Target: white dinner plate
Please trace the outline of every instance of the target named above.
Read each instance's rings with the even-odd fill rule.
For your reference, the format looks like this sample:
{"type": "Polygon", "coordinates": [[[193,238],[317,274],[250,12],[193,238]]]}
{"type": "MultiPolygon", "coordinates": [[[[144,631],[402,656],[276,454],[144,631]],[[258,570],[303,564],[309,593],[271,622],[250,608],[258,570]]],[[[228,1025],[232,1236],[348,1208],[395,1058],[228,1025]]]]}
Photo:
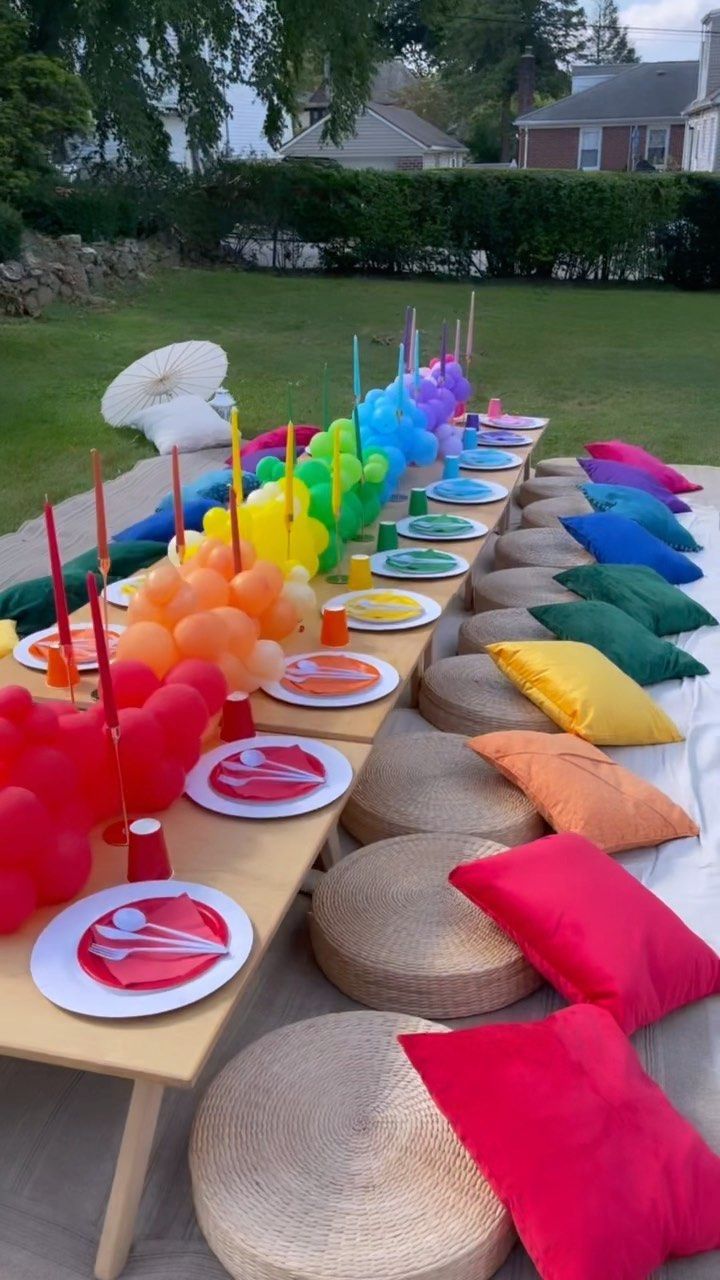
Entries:
{"type": "Polygon", "coordinates": [[[441,480],[433,483],[427,487],[426,491],[428,498],[445,503],[469,505],[482,505],[494,502],[507,497],[508,493],[507,488],[495,482],[474,482],[468,479],[461,479],[463,484],[468,487],[467,495],[462,497],[462,490],[458,490],[458,496],[451,496],[443,491],[443,485],[455,485],[459,482],[453,480],[445,481],[441,480]],[[473,493],[468,488],[474,483],[478,485],[482,484],[484,492],[473,493]]]}
{"type": "Polygon", "coordinates": [[[230,816],[251,819],[268,819],[298,816],[326,807],[345,793],[352,783],[353,771],[348,759],[337,749],[318,740],[296,736],[259,733],[253,737],[222,744],[204,755],[187,776],[185,792],[195,803],[214,812],[230,816]],[[260,749],[274,746],[297,746],[318,759],[325,769],[325,779],[321,786],[306,795],[283,801],[238,801],[217,793],[210,784],[210,773],[226,757],[247,749],[260,749]]]}
{"type": "Polygon", "coordinates": [[[413,527],[414,523],[420,521],[437,521],[447,518],[438,513],[430,513],[425,516],[407,516],[397,522],[397,532],[403,537],[427,542],[460,541],[475,539],[485,535],[488,531],[487,526],[478,521],[472,520],[467,517],[453,517],[462,521],[467,528],[463,531],[458,531],[446,533],[433,532],[430,526],[419,531],[415,531],[413,527]]]}
{"type": "Polygon", "coordinates": [[[381,659],[358,652],[332,649],[324,649],[301,655],[295,655],[286,659],[286,665],[291,665],[300,657],[310,659],[335,655],[352,658],[370,665],[375,668],[380,676],[380,680],[367,690],[358,690],[342,695],[327,696],[316,694],[303,694],[287,688],[280,682],[269,683],[262,686],[265,693],[280,701],[306,707],[335,709],[362,705],[376,701],[392,693],[399,683],[399,675],[395,668],[381,659]]]}
{"type": "Polygon", "coordinates": [[[540,429],[548,425],[549,418],[515,415],[504,415],[500,418],[492,418],[484,414],[479,414],[478,417],[481,424],[493,429],[527,431],[540,429]]]}
{"type": "MultiPolygon", "coordinates": [[[[415,572],[408,570],[404,572],[392,566],[387,563],[389,557],[404,556],[410,557],[415,551],[411,548],[399,549],[377,552],[371,556],[371,569],[373,574],[384,577],[407,580],[435,579],[455,577],[467,572],[469,565],[465,559],[451,553],[442,553],[449,555],[453,562],[452,567],[434,570],[430,568],[422,572],[415,572]]],[[[417,548],[418,553],[429,548],[417,548]]]]}
{"type": "MultiPolygon", "coordinates": [[[[34,644],[57,632],[57,624],[48,627],[37,631],[19,641],[13,651],[13,655],[18,662],[32,670],[47,671],[47,662],[33,655],[30,651],[34,644]]],[[[92,623],[89,619],[83,622],[70,622],[71,631],[92,631],[92,623]]],[[[98,667],[97,661],[91,662],[80,662],[76,664],[79,672],[97,671],[98,667]]],[[[113,623],[109,626],[112,632],[119,633],[124,631],[126,627],[113,623]]]]}
{"type": "Polygon", "coordinates": [[[116,607],[127,609],[134,595],[148,576],[149,569],[109,584],[105,593],[108,603],[116,607]],[[128,588],[135,588],[135,590],[128,590],[128,588]]]}
{"type": "Polygon", "coordinates": [[[463,450],[460,455],[460,468],[464,470],[479,471],[490,471],[514,469],[523,464],[523,459],[518,455],[503,449],[491,449],[483,445],[475,449],[463,450]],[[483,454],[489,454],[487,461],[483,461],[483,454]],[[489,456],[494,454],[502,455],[502,460],[498,457],[489,456]]]}
{"type": "Polygon", "coordinates": [[[477,434],[477,447],[504,448],[511,446],[527,446],[533,443],[532,437],[521,434],[518,430],[508,429],[489,429],[485,431],[479,430],[477,434]]]}
{"type": "MultiPolygon", "coordinates": [[[[415,617],[394,622],[356,619],[348,614],[348,627],[353,630],[377,632],[389,632],[412,629],[426,625],[439,617],[442,611],[441,605],[430,598],[403,588],[397,592],[422,605],[423,613],[415,617]]],[[[348,592],[334,597],[328,602],[326,607],[346,606],[351,600],[372,594],[373,589],[369,588],[363,591],[348,592]]],[[[388,591],[392,588],[377,588],[376,590],[388,591]]]]}
{"type": "Polygon", "coordinates": [[[252,949],[253,927],[247,913],[227,895],[211,887],[173,879],[116,885],[75,902],[57,914],[38,937],[33,949],[30,962],[31,975],[37,987],[47,999],[62,1008],[74,1013],[103,1018],[130,1018],[153,1015],[181,1008],[200,1000],[220,988],[242,968],[252,949]],[[77,953],[78,945],[85,931],[101,916],[112,910],[146,898],[176,897],[185,894],[219,912],[229,928],[229,953],[198,977],[161,991],[116,990],[95,980],[82,969],[77,953]]]}

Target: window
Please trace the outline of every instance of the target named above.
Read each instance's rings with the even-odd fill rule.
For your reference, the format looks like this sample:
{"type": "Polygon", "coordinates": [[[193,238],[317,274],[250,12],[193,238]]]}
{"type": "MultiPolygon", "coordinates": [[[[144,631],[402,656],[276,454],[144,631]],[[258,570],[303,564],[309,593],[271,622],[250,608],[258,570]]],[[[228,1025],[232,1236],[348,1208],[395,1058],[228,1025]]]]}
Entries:
{"type": "Polygon", "coordinates": [[[598,170],[600,166],[600,157],[602,129],[580,129],[578,168],[584,170],[598,170]]]}
{"type": "Polygon", "coordinates": [[[668,141],[669,129],[665,127],[647,127],[646,160],[657,168],[664,168],[667,160],[668,141]]]}
{"type": "Polygon", "coordinates": [[[311,126],[322,120],[327,115],[327,108],[323,107],[311,107],[309,110],[309,122],[311,126]]]}

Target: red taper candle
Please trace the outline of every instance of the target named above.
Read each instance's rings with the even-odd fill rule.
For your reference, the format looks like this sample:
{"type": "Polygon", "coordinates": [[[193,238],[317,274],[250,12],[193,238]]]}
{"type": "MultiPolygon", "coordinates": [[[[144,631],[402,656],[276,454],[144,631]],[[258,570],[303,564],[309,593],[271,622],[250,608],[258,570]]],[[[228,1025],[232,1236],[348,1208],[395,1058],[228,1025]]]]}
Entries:
{"type": "Polygon", "coordinates": [[[101,565],[110,560],[108,542],[106,515],[105,507],[101,456],[98,450],[92,448],[91,452],[96,516],[96,532],[98,551],[98,560],[101,565]]]}
{"type": "Polygon", "coordinates": [[[174,515],[176,547],[180,561],[183,559],[185,548],[185,537],[184,518],[178,447],[174,445],[172,451],[172,480],[174,515]]]}
{"type": "Polygon", "coordinates": [[[86,581],[96,648],[103,709],[107,726],[111,730],[119,729],[119,720],[111,675],[109,658],[96,581],[92,573],[88,572],[86,581]]]}
{"type": "Polygon", "coordinates": [[[44,512],[56,616],[59,640],[62,647],[66,649],[72,649],[72,638],[59,549],[53,509],[50,503],[46,501],[44,507],[44,512]]]}

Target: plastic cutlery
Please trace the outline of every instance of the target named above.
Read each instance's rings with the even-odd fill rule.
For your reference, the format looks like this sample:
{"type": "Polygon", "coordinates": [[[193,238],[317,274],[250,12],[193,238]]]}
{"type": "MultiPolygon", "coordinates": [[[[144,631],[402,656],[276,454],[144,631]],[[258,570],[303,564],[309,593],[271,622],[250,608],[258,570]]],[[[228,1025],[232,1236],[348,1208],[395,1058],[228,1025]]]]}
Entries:
{"type": "Polygon", "coordinates": [[[171,938],[165,937],[155,937],[150,934],[132,931],[119,930],[107,925],[94,925],[94,931],[101,937],[110,940],[151,943],[157,948],[169,946],[198,951],[222,953],[225,949],[222,945],[188,935],[173,942],[171,938]]]}
{"type": "Polygon", "coordinates": [[[113,947],[92,943],[89,948],[90,953],[106,960],[122,961],[133,955],[142,954],[159,955],[164,958],[172,956],[193,958],[205,954],[209,956],[219,956],[228,954],[228,949],[218,952],[212,951],[204,952],[172,945],[155,947],[113,947]]]}
{"type": "Polygon", "coordinates": [[[189,941],[204,941],[192,933],[176,929],[150,921],[140,908],[130,906],[118,908],[114,912],[112,918],[114,926],[119,929],[128,931],[134,934],[143,929],[149,928],[174,937],[185,939],[189,941]]]}

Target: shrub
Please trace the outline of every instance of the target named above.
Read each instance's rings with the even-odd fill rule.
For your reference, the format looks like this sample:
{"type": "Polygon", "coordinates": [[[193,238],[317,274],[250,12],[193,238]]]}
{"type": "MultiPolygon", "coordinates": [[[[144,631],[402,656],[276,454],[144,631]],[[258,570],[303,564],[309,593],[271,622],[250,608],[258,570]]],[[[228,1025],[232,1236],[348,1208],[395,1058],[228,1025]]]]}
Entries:
{"type": "Polygon", "coordinates": [[[22,219],[19,213],[4,201],[0,201],[0,261],[3,261],[16,258],[20,250],[22,227],[22,219]]]}

